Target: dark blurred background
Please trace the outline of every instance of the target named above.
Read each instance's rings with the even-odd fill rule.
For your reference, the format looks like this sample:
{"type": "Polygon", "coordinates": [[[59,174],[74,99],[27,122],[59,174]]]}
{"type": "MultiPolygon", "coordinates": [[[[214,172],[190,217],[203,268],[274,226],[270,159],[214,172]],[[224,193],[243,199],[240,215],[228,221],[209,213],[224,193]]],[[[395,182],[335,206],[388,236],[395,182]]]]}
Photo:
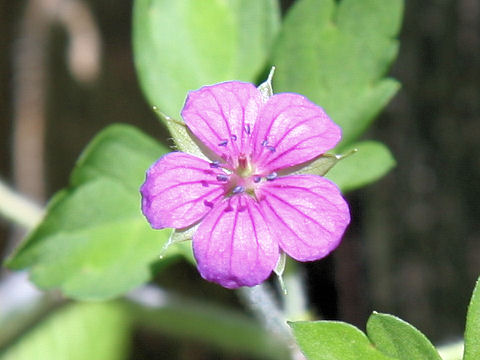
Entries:
{"type": "MultiPolygon", "coordinates": [[[[478,144],[480,137],[480,2],[476,0],[407,0],[399,56],[390,74],[404,85],[365,137],[381,140],[391,148],[398,162],[396,169],[378,183],[348,195],[353,215],[353,222],[339,250],[324,261],[306,265],[313,309],[327,317],[344,320],[363,328],[371,310],[392,313],[415,325],[436,343],[456,339],[462,335],[467,304],[480,270],[480,152],[478,144]]],[[[87,0],[100,36],[102,55],[97,77],[89,81],[96,68],[73,77],[64,54],[68,51],[68,35],[64,27],[56,23],[46,25],[26,10],[37,2],[0,0],[0,178],[42,203],[56,191],[67,185],[69,172],[82,149],[97,132],[108,124],[118,122],[134,124],[159,139],[165,139],[167,135],[145,102],[138,85],[133,65],[131,42],[131,1],[87,0]],[[28,40],[33,48],[46,44],[33,64],[22,64],[19,60],[29,51],[28,40]],[[35,149],[35,138],[41,139],[45,133],[44,162],[41,151],[35,149]],[[33,39],[23,37],[28,26],[38,26],[33,39]],[[25,65],[33,78],[20,78],[18,70],[25,65]],[[32,79],[44,89],[39,93],[30,91],[32,79]],[[24,140],[17,142],[15,156],[13,152],[15,137],[24,140]],[[43,173],[44,183],[33,175],[43,173]],[[26,115],[31,121],[19,124],[26,115]]],[[[6,221],[0,219],[0,253],[5,257],[11,227],[6,221]]],[[[165,342],[140,331],[136,342],[139,347],[152,342],[161,344],[165,342]]],[[[228,296],[208,285],[202,296],[228,296]]],[[[198,281],[195,271],[186,270],[186,282],[198,281]]],[[[283,11],[294,1],[282,1],[283,11]]]]}

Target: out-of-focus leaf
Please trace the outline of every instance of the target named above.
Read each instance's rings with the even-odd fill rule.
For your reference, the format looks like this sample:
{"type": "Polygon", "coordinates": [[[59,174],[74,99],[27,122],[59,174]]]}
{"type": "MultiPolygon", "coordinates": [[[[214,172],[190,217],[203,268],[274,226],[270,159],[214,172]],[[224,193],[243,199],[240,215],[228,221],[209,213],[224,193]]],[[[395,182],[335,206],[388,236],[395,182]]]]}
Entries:
{"type": "Polygon", "coordinates": [[[55,312],[36,326],[3,352],[0,356],[0,360],[53,360],[57,359],[80,360],[118,360],[125,359],[128,354],[129,342],[129,322],[123,308],[112,303],[94,304],[77,304],[69,305],[55,312]]]}
{"type": "Polygon", "coordinates": [[[274,83],[274,91],[299,92],[324,108],[331,118],[343,128],[343,138],[340,147],[346,146],[358,137],[368,126],[373,118],[388,102],[400,87],[397,81],[383,77],[397,54],[399,44],[395,39],[400,27],[402,16],[403,0],[342,0],[338,4],[333,0],[299,0],[293,6],[287,15],[274,50],[273,62],[277,67],[274,83]]]}
{"type": "Polygon", "coordinates": [[[464,360],[471,360],[480,359],[480,278],[477,282],[474,290],[472,296],[468,310],[467,317],[465,333],[465,337],[464,360]]]}
{"type": "Polygon", "coordinates": [[[171,337],[196,340],[232,353],[246,354],[254,358],[265,359],[285,360],[289,359],[288,346],[273,334],[266,331],[253,319],[233,309],[225,308],[210,303],[178,297],[172,297],[166,296],[164,303],[159,307],[141,306],[135,303],[127,303],[129,312],[136,323],[145,328],[165,334],[171,337]]]}
{"type": "Polygon", "coordinates": [[[372,313],[367,323],[367,334],[370,340],[380,351],[387,355],[400,360],[441,360],[440,356],[435,348],[427,338],[418,330],[406,322],[392,315],[376,313],[372,313]]]}
{"type": "MultiPolygon", "coordinates": [[[[126,125],[113,125],[98,134],[81,156],[72,174],[70,187],[59,192],[51,201],[44,219],[8,261],[8,266],[13,269],[30,268],[32,282],[41,288],[46,289],[59,287],[67,296],[82,299],[104,299],[119,295],[151,279],[152,266],[159,258],[160,251],[170,235],[170,230],[152,230],[141,213],[139,188],[144,179],[146,169],[167,150],[152,139],[134,128],[126,125]]],[[[183,254],[190,256],[189,243],[172,246],[167,255],[183,254]]]]}
{"type": "Polygon", "coordinates": [[[377,180],[386,174],[394,167],[396,163],[389,149],[381,143],[374,141],[365,141],[351,145],[350,150],[357,149],[355,153],[339,162],[327,173],[326,177],[330,179],[338,185],[343,192],[348,192],[366,185],[377,180]]]}
{"type": "Polygon", "coordinates": [[[330,321],[317,321],[313,322],[298,322],[290,323],[297,341],[302,351],[309,360],[387,360],[392,358],[386,356],[374,348],[364,333],[355,327],[347,323],[330,321]]]}
{"type": "MultiPolygon", "coordinates": [[[[179,113],[188,91],[193,90],[205,85],[228,80],[240,80],[254,82],[264,69],[271,47],[279,26],[279,9],[277,0],[174,0],[136,0],[134,6],[133,39],[135,62],[141,85],[150,104],[157,107],[166,114],[174,118],[179,118],[179,113]]],[[[166,124],[175,136],[174,130],[166,124]]]]}

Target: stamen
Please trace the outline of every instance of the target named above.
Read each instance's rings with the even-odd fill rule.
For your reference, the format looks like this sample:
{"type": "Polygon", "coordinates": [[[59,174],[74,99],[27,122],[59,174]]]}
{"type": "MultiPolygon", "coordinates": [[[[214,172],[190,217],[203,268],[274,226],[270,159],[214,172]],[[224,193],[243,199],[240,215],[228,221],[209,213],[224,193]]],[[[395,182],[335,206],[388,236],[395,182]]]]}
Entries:
{"type": "Polygon", "coordinates": [[[245,187],[238,185],[237,187],[236,185],[232,191],[233,194],[237,194],[245,192],[245,187]]]}
{"type": "Polygon", "coordinates": [[[219,168],[220,166],[220,164],[218,160],[214,160],[216,161],[212,161],[210,164],[210,167],[213,168],[219,168]]]}
{"type": "Polygon", "coordinates": [[[232,134],[231,137],[232,140],[235,141],[237,140],[237,136],[234,134],[232,134]]]}
{"type": "Polygon", "coordinates": [[[218,174],[216,177],[217,180],[223,182],[229,181],[228,180],[228,176],[224,174],[218,174]]]}
{"type": "Polygon", "coordinates": [[[204,200],[204,205],[208,207],[213,208],[213,203],[207,200],[204,200]]]}
{"type": "Polygon", "coordinates": [[[272,173],[266,176],[266,178],[269,182],[270,181],[274,180],[277,176],[278,174],[276,172],[272,172],[272,173]]]}
{"type": "Polygon", "coordinates": [[[250,124],[245,124],[244,128],[244,132],[245,131],[247,135],[250,135],[251,131],[250,124]]]}
{"type": "Polygon", "coordinates": [[[219,144],[218,142],[218,146],[226,146],[228,144],[228,140],[226,139],[222,140],[219,144]]]}
{"type": "Polygon", "coordinates": [[[257,175],[256,174],[253,178],[254,183],[259,183],[261,181],[261,177],[257,175]]]}

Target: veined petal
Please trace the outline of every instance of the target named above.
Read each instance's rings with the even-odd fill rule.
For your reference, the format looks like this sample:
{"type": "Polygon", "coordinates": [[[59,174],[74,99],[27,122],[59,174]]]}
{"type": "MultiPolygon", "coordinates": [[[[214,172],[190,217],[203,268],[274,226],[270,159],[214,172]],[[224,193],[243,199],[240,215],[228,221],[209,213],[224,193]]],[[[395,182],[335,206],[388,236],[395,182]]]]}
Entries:
{"type": "Polygon", "coordinates": [[[142,210],[152,227],[158,229],[169,227],[176,228],[183,228],[191,225],[200,219],[212,209],[215,204],[224,194],[224,182],[217,181],[217,175],[225,173],[220,169],[211,167],[209,162],[188,154],[180,152],[172,152],[161,157],[147,172],[145,181],[140,190],[142,195],[142,210]]]}
{"type": "Polygon", "coordinates": [[[203,278],[229,288],[236,288],[242,286],[253,286],[259,284],[269,277],[279,258],[279,249],[255,200],[248,195],[235,195],[218,203],[214,208],[202,221],[193,238],[193,248],[199,271],[203,278]]]}
{"type": "Polygon", "coordinates": [[[203,87],[198,90],[190,92],[182,112],[182,116],[189,129],[201,142],[217,155],[229,161],[235,162],[239,154],[246,154],[249,150],[248,148],[252,131],[262,104],[262,96],[260,92],[253,84],[236,81],[232,81],[203,87]]]}
{"type": "Polygon", "coordinates": [[[259,119],[253,133],[252,142],[253,151],[252,160],[260,171],[268,172],[296,165],[310,160],[333,148],[341,138],[341,130],[327,115],[322,108],[309,101],[306,97],[291,93],[281,93],[271,96],[259,115],[259,119]]]}
{"type": "Polygon", "coordinates": [[[280,248],[293,258],[300,261],[313,261],[324,257],[337,247],[346,228],[350,221],[350,215],[348,206],[336,185],[322,177],[313,175],[282,176],[270,182],[263,183],[257,194],[260,206],[271,228],[279,242],[280,248]]]}

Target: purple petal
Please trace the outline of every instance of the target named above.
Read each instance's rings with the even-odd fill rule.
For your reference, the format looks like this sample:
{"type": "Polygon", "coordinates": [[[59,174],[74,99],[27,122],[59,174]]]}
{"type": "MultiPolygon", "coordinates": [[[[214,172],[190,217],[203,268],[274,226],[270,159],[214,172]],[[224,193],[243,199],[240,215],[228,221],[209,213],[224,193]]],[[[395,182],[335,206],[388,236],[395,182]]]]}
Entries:
{"type": "Polygon", "coordinates": [[[259,120],[253,132],[253,161],[260,171],[270,172],[299,164],[310,160],[333,148],[341,138],[341,130],[327,115],[322,108],[316,105],[301,95],[289,93],[281,93],[271,96],[259,115],[259,120]]]}
{"type": "Polygon", "coordinates": [[[271,228],[279,242],[280,248],[293,258],[300,261],[313,261],[324,257],[337,247],[350,220],[349,208],[336,185],[324,178],[313,175],[282,176],[271,182],[264,182],[256,195],[260,200],[260,205],[271,228]]]}
{"type": "Polygon", "coordinates": [[[253,286],[259,284],[269,277],[279,258],[279,250],[277,242],[273,239],[266,222],[259,209],[258,205],[250,195],[235,195],[218,203],[214,208],[202,221],[193,238],[193,249],[200,273],[206,280],[218,283],[226,288],[236,288],[242,286],[253,286]]]}
{"type": "Polygon", "coordinates": [[[222,170],[211,168],[210,163],[194,156],[180,152],[172,152],[160,158],[147,172],[145,181],[140,190],[142,195],[142,210],[152,227],[158,229],[169,227],[182,228],[191,225],[200,219],[211,210],[214,205],[224,194],[224,183],[217,180],[217,175],[224,174],[222,170]]]}
{"type": "Polygon", "coordinates": [[[260,92],[253,84],[235,81],[202,87],[198,90],[190,92],[182,112],[182,116],[189,129],[207,147],[220,157],[230,155],[234,163],[239,154],[245,154],[249,151],[250,137],[250,129],[252,129],[262,105],[262,100],[260,92]]]}

